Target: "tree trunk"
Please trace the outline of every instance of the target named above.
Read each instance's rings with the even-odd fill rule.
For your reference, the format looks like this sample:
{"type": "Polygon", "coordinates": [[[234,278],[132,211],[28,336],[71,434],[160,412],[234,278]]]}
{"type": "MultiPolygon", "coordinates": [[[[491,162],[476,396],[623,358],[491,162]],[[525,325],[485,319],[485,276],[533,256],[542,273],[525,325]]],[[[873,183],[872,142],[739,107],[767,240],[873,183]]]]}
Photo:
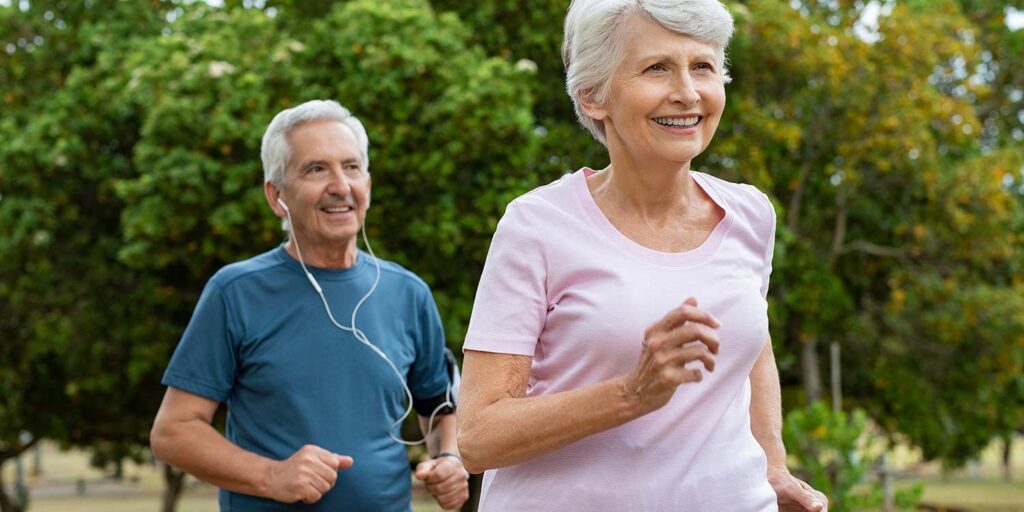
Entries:
{"type": "Polygon", "coordinates": [[[6,462],[19,456],[23,453],[37,444],[41,440],[38,438],[34,438],[26,444],[17,446],[9,450],[0,450],[0,512],[21,512],[27,505],[27,501],[21,501],[26,497],[18,495],[14,500],[6,492],[6,485],[3,480],[3,467],[6,462]]]}
{"type": "Polygon", "coordinates": [[[1011,464],[1011,457],[1013,437],[1011,433],[1004,433],[1002,437],[1003,443],[1004,443],[1002,457],[1002,472],[1004,481],[1008,483],[1011,482],[1012,477],[1011,464]]]}
{"type": "Polygon", "coordinates": [[[2,477],[4,464],[10,459],[0,459],[0,512],[23,512],[27,504],[24,500],[25,496],[20,494],[13,497],[7,494],[6,489],[6,485],[2,477]]]}
{"type": "Polygon", "coordinates": [[[807,339],[802,341],[801,358],[802,378],[808,404],[811,404],[821,399],[822,387],[820,373],[820,368],[817,351],[817,338],[812,336],[807,339]]]}
{"type": "Polygon", "coordinates": [[[42,475],[41,450],[41,445],[37,444],[32,450],[33,454],[33,462],[32,469],[30,475],[34,477],[38,477],[42,475]]]}
{"type": "Polygon", "coordinates": [[[164,464],[164,473],[165,487],[162,500],[162,512],[175,512],[177,504],[181,494],[183,486],[185,473],[180,471],[175,470],[171,465],[164,464]]]}
{"type": "Polygon", "coordinates": [[[3,473],[4,465],[8,460],[3,458],[0,462],[0,512],[13,512],[14,510],[12,501],[6,492],[6,485],[3,480],[3,473]]]}

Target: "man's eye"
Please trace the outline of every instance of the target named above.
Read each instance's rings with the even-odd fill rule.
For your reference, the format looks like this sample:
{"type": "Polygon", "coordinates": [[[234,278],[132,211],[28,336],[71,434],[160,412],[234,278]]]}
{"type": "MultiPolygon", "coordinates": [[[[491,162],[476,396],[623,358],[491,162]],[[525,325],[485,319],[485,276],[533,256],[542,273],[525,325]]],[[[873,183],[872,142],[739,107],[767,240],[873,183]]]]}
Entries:
{"type": "Polygon", "coordinates": [[[694,67],[701,70],[713,71],[714,70],[714,66],[709,63],[703,62],[698,64],[694,67]]]}

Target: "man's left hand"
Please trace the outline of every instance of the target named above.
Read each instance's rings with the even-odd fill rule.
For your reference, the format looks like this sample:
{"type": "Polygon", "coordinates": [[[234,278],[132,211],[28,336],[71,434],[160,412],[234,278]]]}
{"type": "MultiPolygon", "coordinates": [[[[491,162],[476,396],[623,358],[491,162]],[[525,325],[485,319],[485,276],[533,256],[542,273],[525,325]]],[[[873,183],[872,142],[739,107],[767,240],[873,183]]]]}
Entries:
{"type": "Polygon", "coordinates": [[[814,489],[810,485],[795,477],[785,468],[769,469],[768,480],[775,491],[780,512],[828,512],[828,501],[824,494],[814,489]]]}
{"type": "Polygon", "coordinates": [[[467,500],[469,496],[468,483],[469,474],[465,469],[459,459],[449,456],[443,456],[421,463],[416,467],[415,477],[425,483],[426,488],[443,509],[456,509],[462,506],[467,500]]]}

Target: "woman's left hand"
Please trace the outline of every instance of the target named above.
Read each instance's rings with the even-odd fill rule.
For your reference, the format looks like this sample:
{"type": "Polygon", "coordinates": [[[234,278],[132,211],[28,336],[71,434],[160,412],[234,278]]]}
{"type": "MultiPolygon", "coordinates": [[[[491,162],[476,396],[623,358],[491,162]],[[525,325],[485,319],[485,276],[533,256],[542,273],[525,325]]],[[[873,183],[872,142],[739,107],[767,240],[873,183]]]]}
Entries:
{"type": "Polygon", "coordinates": [[[769,469],[768,479],[777,496],[777,501],[780,512],[828,512],[828,501],[824,494],[814,489],[810,485],[795,477],[786,468],[769,469]]]}

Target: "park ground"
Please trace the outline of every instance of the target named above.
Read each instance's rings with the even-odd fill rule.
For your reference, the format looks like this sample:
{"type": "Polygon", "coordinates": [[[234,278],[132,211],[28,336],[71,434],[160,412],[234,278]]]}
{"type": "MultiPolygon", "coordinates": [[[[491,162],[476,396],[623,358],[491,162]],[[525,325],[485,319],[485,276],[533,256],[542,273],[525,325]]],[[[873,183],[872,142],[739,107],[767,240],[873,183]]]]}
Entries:
{"type": "MultiPolygon", "coordinates": [[[[122,481],[115,481],[105,473],[89,466],[88,455],[80,451],[64,451],[52,444],[44,443],[41,448],[41,474],[33,475],[33,457],[27,455],[22,461],[32,497],[29,512],[158,512],[163,483],[161,470],[150,464],[126,464],[122,481]]],[[[891,456],[892,465],[903,469],[899,485],[906,485],[914,481],[924,482],[925,488],[922,502],[933,506],[977,512],[1024,512],[1024,437],[1015,442],[1013,456],[1013,478],[1011,482],[1003,482],[999,462],[1001,444],[993,443],[977,462],[943,475],[939,465],[919,463],[917,454],[911,450],[896,449],[891,456]]],[[[216,488],[189,478],[178,508],[182,512],[217,512],[216,488]]],[[[432,512],[441,510],[420,485],[414,484],[414,512],[432,512]]],[[[4,481],[14,482],[14,463],[5,464],[4,481]]]]}

